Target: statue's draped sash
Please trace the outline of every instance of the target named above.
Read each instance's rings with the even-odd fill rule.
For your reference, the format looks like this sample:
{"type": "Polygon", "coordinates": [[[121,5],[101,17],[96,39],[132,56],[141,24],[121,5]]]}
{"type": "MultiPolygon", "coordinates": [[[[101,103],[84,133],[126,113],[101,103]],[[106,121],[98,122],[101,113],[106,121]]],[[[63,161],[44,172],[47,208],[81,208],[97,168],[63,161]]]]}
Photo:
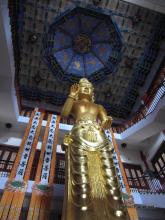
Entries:
{"type": "MultiPolygon", "coordinates": [[[[119,196],[119,200],[114,200],[114,197],[112,187],[119,187],[118,184],[116,172],[113,161],[112,154],[112,145],[106,137],[103,131],[99,127],[97,123],[91,123],[80,123],[74,126],[71,133],[70,137],[72,141],[69,144],[66,149],[66,177],[64,203],[62,220],[115,220],[119,219],[115,214],[115,210],[122,210],[124,209],[119,189],[117,189],[117,196],[119,196]]],[[[123,220],[128,219],[127,213],[122,217],[119,218],[123,220]]]]}

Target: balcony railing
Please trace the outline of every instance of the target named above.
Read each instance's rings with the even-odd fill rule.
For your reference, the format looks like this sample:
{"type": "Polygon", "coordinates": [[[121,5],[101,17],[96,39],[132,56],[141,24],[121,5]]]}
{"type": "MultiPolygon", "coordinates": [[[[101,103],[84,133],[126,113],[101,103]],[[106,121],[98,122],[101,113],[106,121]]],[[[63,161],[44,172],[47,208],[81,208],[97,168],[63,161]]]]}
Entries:
{"type": "MultiPolygon", "coordinates": [[[[61,118],[60,121],[60,123],[68,124],[69,125],[73,125],[74,124],[74,120],[71,118],[61,118]]],[[[32,113],[32,110],[22,110],[20,114],[22,116],[26,117],[30,117],[32,113]]],[[[48,118],[49,112],[45,112],[44,119],[45,120],[49,119],[48,118]]]]}
{"type": "MultiPolygon", "coordinates": [[[[132,118],[122,125],[118,127],[112,127],[114,133],[121,133],[140,121],[145,118],[153,112],[156,108],[161,99],[164,97],[165,91],[165,81],[164,81],[158,85],[147,98],[145,102],[141,107],[140,109],[132,118]]],[[[72,125],[74,124],[74,120],[71,118],[61,118],[60,122],[65,124],[72,125]]],[[[27,110],[22,110],[21,112],[21,116],[30,117],[32,112],[33,111],[27,110]]],[[[47,120],[48,116],[49,113],[45,113],[44,120],[47,120]]]]}
{"type": "Polygon", "coordinates": [[[136,178],[127,178],[128,180],[129,185],[132,190],[140,193],[159,193],[165,194],[165,176],[162,176],[154,174],[155,175],[149,176],[151,175],[146,175],[142,177],[136,178]]]}
{"type": "MultiPolygon", "coordinates": [[[[141,170],[141,177],[137,176],[135,178],[130,177],[132,178],[127,177],[129,185],[132,190],[135,190],[141,193],[143,192],[150,193],[165,193],[165,177],[164,168],[158,172],[160,173],[154,173],[150,171],[146,171],[143,175],[141,170]]],[[[12,157],[13,153],[16,155],[18,151],[18,147],[11,147],[1,146],[1,151],[2,155],[0,161],[0,177],[9,177],[10,174],[14,164],[14,161],[12,161],[12,157]],[[8,155],[9,155],[7,159],[5,160],[4,161],[4,156],[7,151],[8,155]]],[[[54,181],[55,184],[64,184],[65,182],[65,155],[57,152],[56,157],[56,166],[54,170],[55,174],[54,181]]],[[[40,150],[36,150],[35,157],[33,162],[31,171],[30,176],[30,180],[34,180],[36,175],[37,168],[40,155],[40,150]]]]}
{"type": "Polygon", "coordinates": [[[0,177],[8,177],[12,169],[14,162],[6,161],[4,160],[0,160],[0,177]]]}
{"type": "MultiPolygon", "coordinates": [[[[64,155],[58,154],[56,156],[56,165],[55,172],[54,183],[57,184],[64,184],[65,180],[65,159],[64,155]]],[[[2,160],[0,160],[0,178],[3,177],[8,178],[10,174],[13,166],[14,164],[14,162],[2,160]]],[[[34,181],[37,169],[39,154],[38,152],[34,161],[38,161],[37,162],[33,164],[30,175],[30,180],[34,181]]]]}
{"type": "MultiPolygon", "coordinates": [[[[141,193],[159,193],[165,194],[165,175],[159,175],[153,174],[155,175],[145,175],[141,177],[135,178],[127,178],[128,180],[129,185],[132,190],[133,191],[141,193]]],[[[0,163],[0,177],[9,177],[9,175],[13,166],[13,162],[10,162],[6,163],[6,162],[1,160],[0,163]]],[[[58,166],[56,166],[55,176],[54,181],[55,184],[64,184],[65,182],[65,168],[61,168],[58,166]]],[[[35,180],[33,179],[35,178],[30,178],[30,180],[35,180]]],[[[34,173],[34,169],[33,168],[32,173],[34,173]]],[[[33,176],[34,177],[36,175],[31,175],[31,177],[33,176]]],[[[36,172],[36,169],[35,170],[36,172]]]]}
{"type": "Polygon", "coordinates": [[[165,91],[165,81],[163,81],[163,82],[159,84],[159,86],[152,91],[152,93],[147,99],[138,112],[128,121],[123,125],[118,127],[113,127],[113,132],[117,133],[121,133],[123,132],[134,125],[135,124],[144,119],[152,113],[156,108],[161,99],[164,97],[165,91]]]}

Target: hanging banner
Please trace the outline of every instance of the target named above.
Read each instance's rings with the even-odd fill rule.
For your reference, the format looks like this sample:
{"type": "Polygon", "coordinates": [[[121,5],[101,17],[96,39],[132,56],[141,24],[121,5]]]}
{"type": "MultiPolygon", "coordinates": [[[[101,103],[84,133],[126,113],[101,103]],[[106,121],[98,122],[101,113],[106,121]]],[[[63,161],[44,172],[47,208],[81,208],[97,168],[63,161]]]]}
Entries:
{"type": "Polygon", "coordinates": [[[29,133],[29,134],[26,141],[24,148],[19,165],[17,171],[16,175],[15,180],[21,180],[19,181],[23,180],[23,179],[28,162],[29,159],[32,146],[36,132],[36,130],[38,126],[39,122],[39,117],[40,119],[41,113],[39,112],[35,112],[34,118],[33,118],[31,127],[29,133]]]}
{"type": "Polygon", "coordinates": [[[42,144],[41,152],[36,175],[35,179],[35,183],[33,187],[33,190],[31,199],[30,206],[27,219],[30,220],[38,219],[43,220],[49,219],[49,209],[51,205],[51,200],[53,192],[53,185],[55,173],[56,152],[56,148],[58,139],[59,124],[60,118],[59,116],[49,114],[48,119],[42,144]]]}
{"type": "Polygon", "coordinates": [[[29,179],[31,169],[38,140],[42,124],[44,113],[42,113],[38,112],[38,109],[35,109],[32,114],[28,124],[23,138],[15,161],[8,181],[7,181],[3,195],[0,204],[0,219],[6,220],[7,219],[12,219],[16,220],[19,219],[24,199],[25,194],[27,187],[27,182],[29,179]]]}
{"type": "Polygon", "coordinates": [[[41,176],[41,180],[40,182],[44,184],[47,184],[48,182],[50,171],[51,161],[53,149],[54,138],[55,134],[56,124],[57,117],[56,115],[52,115],[49,129],[48,137],[46,145],[45,154],[43,164],[42,172],[41,176]]]}

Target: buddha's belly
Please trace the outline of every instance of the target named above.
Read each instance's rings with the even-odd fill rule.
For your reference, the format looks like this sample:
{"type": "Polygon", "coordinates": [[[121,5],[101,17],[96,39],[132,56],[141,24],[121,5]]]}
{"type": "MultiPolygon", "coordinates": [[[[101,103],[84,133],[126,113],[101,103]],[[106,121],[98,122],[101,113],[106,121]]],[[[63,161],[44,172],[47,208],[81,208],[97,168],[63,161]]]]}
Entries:
{"type": "Polygon", "coordinates": [[[104,133],[101,129],[99,125],[95,122],[88,123],[84,122],[82,122],[77,125],[74,126],[72,130],[72,135],[73,141],[77,141],[81,144],[82,148],[92,151],[94,151],[98,149],[100,149],[104,147],[107,141],[106,137],[104,133]]]}

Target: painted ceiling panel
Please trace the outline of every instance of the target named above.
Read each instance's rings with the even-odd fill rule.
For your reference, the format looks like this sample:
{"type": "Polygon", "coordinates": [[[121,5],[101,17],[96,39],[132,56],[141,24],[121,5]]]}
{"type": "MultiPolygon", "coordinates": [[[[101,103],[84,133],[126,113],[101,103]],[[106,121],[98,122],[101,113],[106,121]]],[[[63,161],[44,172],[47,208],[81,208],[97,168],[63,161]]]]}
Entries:
{"type": "Polygon", "coordinates": [[[76,15],[72,15],[74,16],[69,17],[65,20],[64,21],[60,27],[63,29],[61,30],[64,30],[66,34],[67,34],[67,33],[73,37],[78,34],[80,30],[78,29],[80,28],[79,21],[79,17],[76,15]]]}
{"type": "Polygon", "coordinates": [[[84,65],[83,56],[76,54],[73,58],[67,70],[68,73],[75,74],[81,77],[83,77],[85,74],[84,69],[84,65]]]}
{"type": "Polygon", "coordinates": [[[98,58],[91,53],[87,53],[89,54],[86,54],[85,59],[85,63],[86,73],[88,76],[94,72],[95,72],[100,69],[104,67],[103,63],[101,62],[100,61],[98,58]]]}
{"type": "Polygon", "coordinates": [[[9,0],[9,9],[11,21],[11,27],[13,39],[16,73],[16,81],[17,89],[21,102],[34,106],[36,102],[43,107],[48,110],[47,104],[53,106],[52,111],[60,108],[63,104],[68,94],[70,85],[78,80],[83,76],[88,77],[95,87],[95,92],[96,102],[102,104],[107,109],[108,113],[114,117],[126,119],[140,107],[140,96],[143,95],[141,91],[145,93],[151,84],[146,79],[153,78],[161,67],[165,53],[163,45],[165,34],[165,15],[119,0],[113,0],[109,1],[101,0],[97,6],[91,1],[68,1],[60,0],[56,1],[52,0],[47,1],[39,0],[35,1],[29,0],[25,1],[17,0],[13,1],[9,0]]]}
{"type": "Polygon", "coordinates": [[[110,32],[112,31],[113,32],[114,30],[113,27],[111,31],[110,29],[108,26],[109,25],[105,23],[101,23],[101,24],[96,26],[93,30],[92,35],[91,33],[91,38],[93,42],[98,42],[102,41],[106,42],[104,41],[108,42],[111,37],[111,36],[110,32]]]}
{"type": "Polygon", "coordinates": [[[53,47],[55,53],[56,50],[57,51],[61,50],[66,47],[71,47],[72,45],[72,38],[67,35],[66,34],[59,30],[58,30],[56,32],[55,30],[54,43],[53,47]]]}
{"type": "Polygon", "coordinates": [[[72,48],[67,48],[69,49],[63,49],[59,51],[54,53],[54,57],[55,57],[57,61],[63,69],[65,72],[66,68],[68,68],[69,64],[70,64],[73,57],[74,52],[73,52],[72,48]]]}
{"type": "Polygon", "coordinates": [[[92,51],[93,51],[95,55],[100,61],[101,62],[105,65],[107,64],[108,65],[107,61],[108,61],[110,54],[111,56],[112,49],[110,45],[105,43],[98,43],[100,44],[96,44],[92,47],[92,51]]]}
{"type": "Polygon", "coordinates": [[[100,15],[97,11],[77,7],[68,13],[61,17],[51,25],[45,37],[43,42],[44,48],[44,56],[47,61],[49,67],[53,70],[53,74],[59,78],[61,78],[64,80],[69,80],[73,81],[74,76],[74,81],[79,79],[87,75],[90,76],[90,80],[93,82],[98,81],[97,77],[99,74],[99,70],[103,73],[100,77],[100,81],[106,75],[116,71],[117,65],[120,61],[119,56],[115,56],[112,61],[110,56],[112,52],[116,51],[120,52],[122,48],[122,42],[120,38],[121,36],[117,27],[112,21],[111,17],[103,14],[100,15]],[[54,40],[54,44],[50,43],[53,35],[55,35],[54,40]],[[56,68],[56,65],[53,63],[58,63],[59,67],[59,72],[56,68]],[[56,58],[52,60],[52,52],[54,58],[56,58]],[[95,65],[91,65],[91,63],[95,63],[95,65]]]}
{"type": "Polygon", "coordinates": [[[88,15],[82,14],[81,14],[79,18],[80,18],[80,23],[81,21],[80,25],[81,31],[84,33],[90,34],[93,29],[93,28],[97,27],[100,22],[100,20],[95,17],[92,17],[88,15]]]}

